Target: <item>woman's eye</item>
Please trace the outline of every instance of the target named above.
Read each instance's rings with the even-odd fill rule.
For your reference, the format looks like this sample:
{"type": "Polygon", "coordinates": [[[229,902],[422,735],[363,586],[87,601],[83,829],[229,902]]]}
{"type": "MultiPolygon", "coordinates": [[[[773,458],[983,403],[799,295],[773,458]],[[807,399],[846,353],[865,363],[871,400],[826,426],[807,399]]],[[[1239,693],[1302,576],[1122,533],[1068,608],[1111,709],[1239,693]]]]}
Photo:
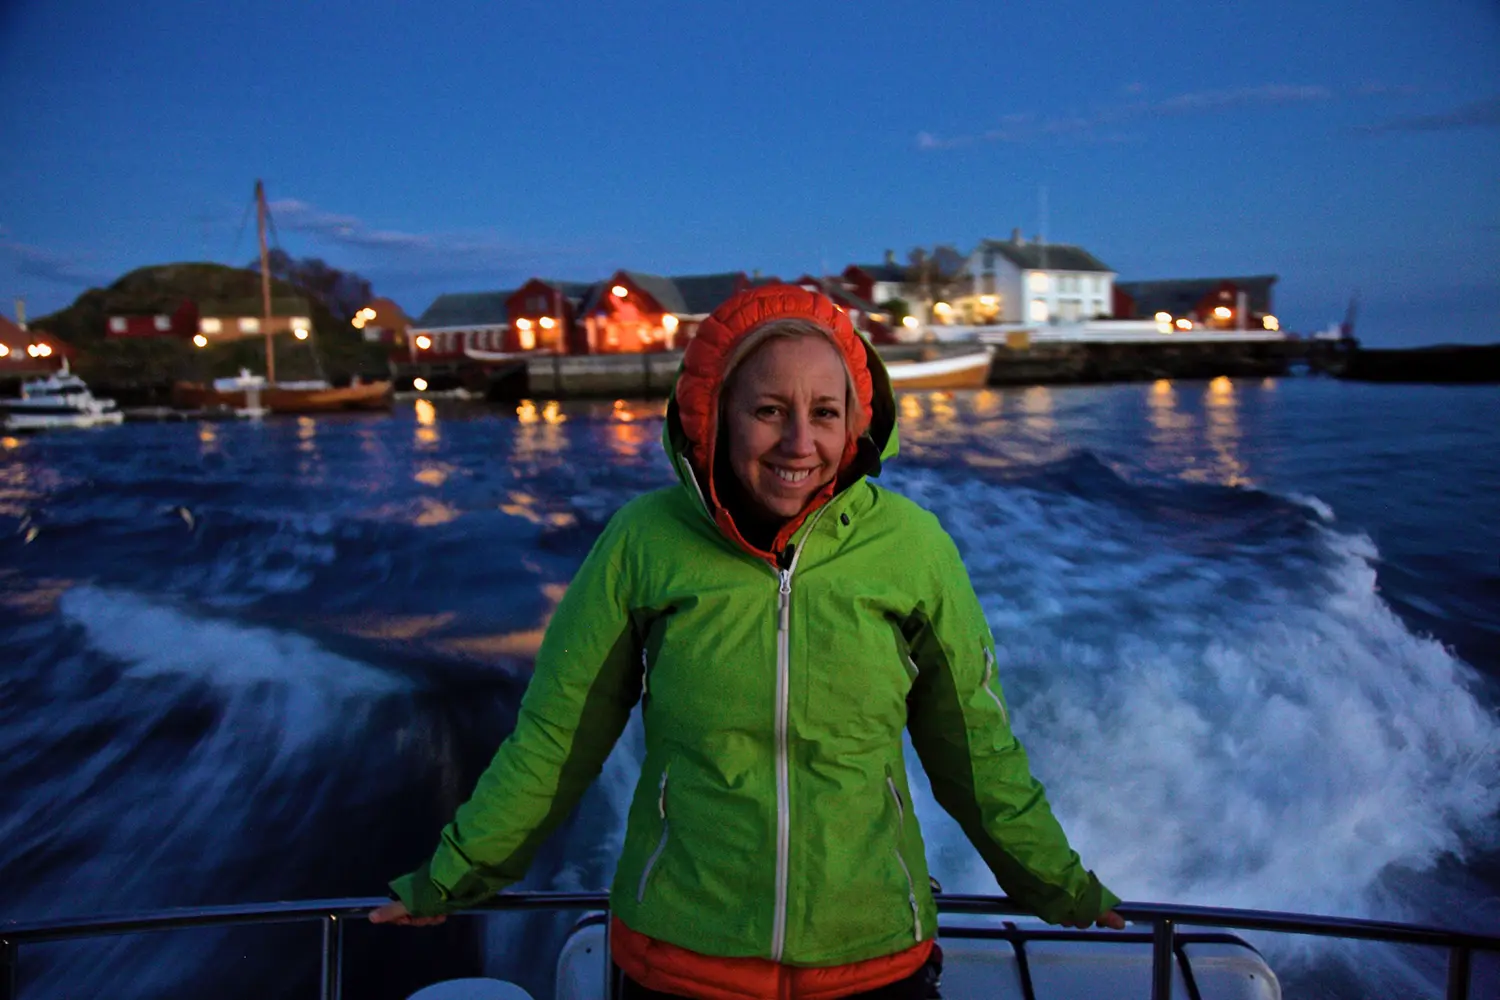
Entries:
{"type": "Polygon", "coordinates": [[[826,407],[817,409],[814,414],[816,418],[824,420],[836,420],[841,419],[841,415],[839,411],[835,409],[826,407]]]}
{"type": "Polygon", "coordinates": [[[770,419],[775,417],[779,412],[779,408],[771,405],[767,405],[756,408],[755,415],[762,419],[770,419]]]}

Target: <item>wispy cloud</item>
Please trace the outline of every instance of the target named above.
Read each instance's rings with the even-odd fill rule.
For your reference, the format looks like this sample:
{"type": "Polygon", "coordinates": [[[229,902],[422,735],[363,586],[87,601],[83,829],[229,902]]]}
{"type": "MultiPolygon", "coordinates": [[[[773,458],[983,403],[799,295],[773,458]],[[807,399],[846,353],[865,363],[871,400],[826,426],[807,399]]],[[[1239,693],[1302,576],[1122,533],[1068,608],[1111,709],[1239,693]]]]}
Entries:
{"type": "Polygon", "coordinates": [[[1358,129],[1360,133],[1368,135],[1407,133],[1446,132],[1482,128],[1500,127],[1500,95],[1472,102],[1444,112],[1397,118],[1358,129]]]}
{"type": "Polygon", "coordinates": [[[494,233],[416,233],[376,227],[355,216],[328,211],[295,198],[272,201],[269,207],[278,231],[302,233],[322,243],[361,252],[369,264],[361,269],[372,275],[419,277],[525,274],[554,267],[590,248],[511,240],[494,233]]]}
{"type": "Polygon", "coordinates": [[[0,226],[0,262],[8,263],[18,274],[50,283],[76,287],[80,285],[99,285],[110,279],[78,256],[55,252],[41,247],[9,239],[5,229],[0,226]]]}
{"type": "MultiPolygon", "coordinates": [[[[1157,99],[1137,99],[1105,107],[1086,114],[1067,116],[1047,116],[1027,113],[1004,116],[993,129],[965,135],[945,136],[929,131],[918,132],[915,145],[922,150],[952,149],[979,143],[1027,143],[1049,138],[1065,138],[1087,142],[1127,142],[1136,138],[1128,126],[1135,122],[1195,116],[1208,117],[1281,107],[1329,104],[1350,97],[1410,96],[1416,88],[1369,83],[1344,91],[1323,85],[1269,84],[1251,87],[1194,91],[1157,99]]],[[[1141,84],[1130,84],[1125,91],[1133,95],[1145,92],[1141,84]]]]}

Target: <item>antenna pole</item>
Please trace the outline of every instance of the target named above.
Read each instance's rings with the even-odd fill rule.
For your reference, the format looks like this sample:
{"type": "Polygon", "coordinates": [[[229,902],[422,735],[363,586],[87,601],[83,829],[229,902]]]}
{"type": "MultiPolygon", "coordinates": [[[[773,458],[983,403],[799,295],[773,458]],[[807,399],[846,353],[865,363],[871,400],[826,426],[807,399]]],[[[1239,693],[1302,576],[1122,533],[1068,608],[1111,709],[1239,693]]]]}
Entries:
{"type": "Polygon", "coordinates": [[[268,253],[266,238],[266,217],[267,211],[263,183],[258,179],[255,188],[259,250],[260,257],[263,313],[262,318],[262,330],[265,341],[266,367],[266,377],[268,385],[275,384],[275,359],[274,344],[271,326],[271,292],[268,253]]]}

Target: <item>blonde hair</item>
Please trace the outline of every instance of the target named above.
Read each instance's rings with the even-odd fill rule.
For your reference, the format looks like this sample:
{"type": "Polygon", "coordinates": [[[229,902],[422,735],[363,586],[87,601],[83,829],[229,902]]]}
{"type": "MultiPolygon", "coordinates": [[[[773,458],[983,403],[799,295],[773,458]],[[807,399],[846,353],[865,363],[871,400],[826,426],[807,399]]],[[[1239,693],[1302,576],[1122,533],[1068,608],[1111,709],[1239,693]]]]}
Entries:
{"type": "Polygon", "coordinates": [[[852,424],[854,408],[860,405],[852,372],[831,331],[819,324],[807,319],[790,317],[770,320],[750,330],[736,344],[725,365],[720,383],[719,412],[721,427],[723,413],[740,368],[753,354],[772,340],[792,340],[817,337],[822,339],[830,345],[839,359],[845,378],[846,390],[845,413],[846,421],[852,424]]]}

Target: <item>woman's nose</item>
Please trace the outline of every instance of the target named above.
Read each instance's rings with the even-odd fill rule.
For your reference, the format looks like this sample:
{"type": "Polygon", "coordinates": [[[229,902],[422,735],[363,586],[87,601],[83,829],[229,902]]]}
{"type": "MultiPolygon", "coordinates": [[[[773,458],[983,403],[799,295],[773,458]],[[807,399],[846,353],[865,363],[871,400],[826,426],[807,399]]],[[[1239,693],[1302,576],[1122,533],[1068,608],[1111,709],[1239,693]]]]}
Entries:
{"type": "Polygon", "coordinates": [[[810,418],[806,415],[794,414],[785,425],[781,442],[783,451],[790,455],[801,456],[811,454],[814,450],[814,443],[810,418]]]}

